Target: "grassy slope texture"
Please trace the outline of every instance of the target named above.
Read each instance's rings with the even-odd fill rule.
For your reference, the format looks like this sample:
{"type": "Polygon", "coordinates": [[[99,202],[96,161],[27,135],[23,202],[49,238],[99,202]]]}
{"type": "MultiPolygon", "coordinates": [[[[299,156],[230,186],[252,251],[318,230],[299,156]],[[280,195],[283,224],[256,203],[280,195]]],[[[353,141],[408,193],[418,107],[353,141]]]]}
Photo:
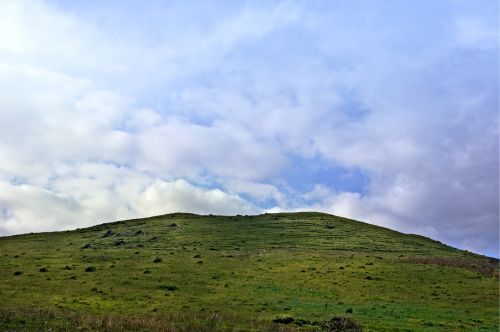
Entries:
{"type": "Polygon", "coordinates": [[[77,330],[252,331],[330,331],[338,330],[367,331],[476,331],[499,331],[498,261],[452,248],[424,237],[404,234],[356,221],[321,213],[289,213],[226,217],[176,213],[150,218],[116,222],[73,231],[19,235],[0,238],[0,330],[77,330]]]}

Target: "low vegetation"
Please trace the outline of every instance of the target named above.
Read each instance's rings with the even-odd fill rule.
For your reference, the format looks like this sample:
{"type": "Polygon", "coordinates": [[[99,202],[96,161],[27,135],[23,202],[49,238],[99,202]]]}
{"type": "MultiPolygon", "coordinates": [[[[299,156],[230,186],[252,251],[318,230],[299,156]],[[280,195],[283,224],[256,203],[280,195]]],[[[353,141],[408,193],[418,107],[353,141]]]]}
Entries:
{"type": "Polygon", "coordinates": [[[225,217],[179,214],[116,222],[73,231],[22,235],[0,238],[0,330],[19,331],[25,330],[142,331],[408,331],[499,331],[498,260],[455,249],[424,237],[404,234],[360,222],[320,213],[291,213],[225,217]]]}

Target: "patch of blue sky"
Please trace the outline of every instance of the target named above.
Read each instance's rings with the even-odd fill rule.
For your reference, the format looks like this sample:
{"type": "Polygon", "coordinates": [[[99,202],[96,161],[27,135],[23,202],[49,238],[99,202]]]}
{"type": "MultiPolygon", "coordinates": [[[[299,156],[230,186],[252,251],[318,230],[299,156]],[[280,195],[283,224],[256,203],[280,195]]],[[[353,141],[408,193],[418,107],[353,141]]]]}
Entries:
{"type": "Polygon", "coordinates": [[[10,182],[9,180],[10,184],[17,186],[20,185],[27,184],[29,180],[25,177],[16,176],[12,178],[11,177],[10,182]]]}
{"type": "Polygon", "coordinates": [[[294,157],[290,167],[281,174],[281,179],[283,179],[292,190],[304,193],[313,190],[316,185],[322,185],[335,192],[356,192],[362,195],[366,194],[370,183],[370,179],[368,174],[359,168],[348,168],[323,161],[318,158],[310,159],[306,159],[294,157]]]}
{"type": "Polygon", "coordinates": [[[365,105],[358,99],[353,91],[346,91],[341,94],[343,98],[341,105],[337,109],[341,112],[346,115],[349,120],[354,121],[362,119],[368,115],[370,111],[368,107],[365,105]]]}
{"type": "Polygon", "coordinates": [[[257,199],[253,196],[251,194],[245,193],[239,193],[238,196],[256,206],[257,208],[262,210],[274,208],[274,207],[279,206],[279,202],[276,199],[272,198],[261,199],[257,199]]]}

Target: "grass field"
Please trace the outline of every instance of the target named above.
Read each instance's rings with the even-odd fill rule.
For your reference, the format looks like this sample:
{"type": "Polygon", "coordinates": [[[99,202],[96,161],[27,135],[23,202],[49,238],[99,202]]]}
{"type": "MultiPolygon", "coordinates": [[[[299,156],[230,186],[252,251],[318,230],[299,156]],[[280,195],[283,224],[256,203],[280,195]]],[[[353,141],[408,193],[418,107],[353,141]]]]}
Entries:
{"type": "Polygon", "coordinates": [[[499,331],[499,285],[497,260],[455,249],[421,236],[403,234],[384,228],[321,213],[291,213],[228,217],[185,214],[179,213],[150,218],[116,222],[73,231],[19,235],[0,238],[0,330],[94,330],[239,331],[324,331],[351,325],[351,330],[378,331],[499,331]]]}

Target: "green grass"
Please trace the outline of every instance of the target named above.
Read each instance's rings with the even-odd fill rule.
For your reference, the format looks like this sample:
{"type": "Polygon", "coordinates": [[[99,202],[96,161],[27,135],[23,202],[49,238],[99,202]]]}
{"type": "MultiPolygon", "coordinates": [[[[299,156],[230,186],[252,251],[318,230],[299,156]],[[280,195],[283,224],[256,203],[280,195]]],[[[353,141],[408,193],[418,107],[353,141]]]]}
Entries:
{"type": "Polygon", "coordinates": [[[179,214],[116,222],[73,231],[22,235],[0,238],[0,330],[79,330],[254,331],[321,331],[332,317],[346,317],[354,320],[367,331],[436,331],[499,331],[498,261],[489,258],[458,250],[421,236],[403,234],[360,222],[320,213],[291,213],[228,217],[179,214]],[[277,317],[294,317],[292,324],[272,323],[277,317]],[[104,236],[110,228],[113,234],[104,236]]]}

